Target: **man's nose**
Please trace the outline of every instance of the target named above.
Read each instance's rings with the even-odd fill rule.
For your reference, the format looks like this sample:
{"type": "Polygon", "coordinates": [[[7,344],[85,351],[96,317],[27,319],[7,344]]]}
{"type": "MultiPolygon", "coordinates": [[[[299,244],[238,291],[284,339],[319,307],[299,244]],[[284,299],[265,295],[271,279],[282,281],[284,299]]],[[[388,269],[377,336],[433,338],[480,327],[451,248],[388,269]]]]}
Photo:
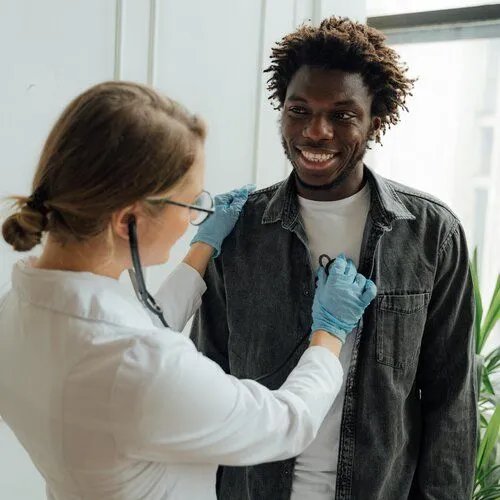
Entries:
{"type": "Polygon", "coordinates": [[[303,131],[303,136],[315,141],[329,140],[333,139],[334,135],[334,130],[332,125],[326,117],[322,115],[317,115],[312,117],[305,127],[303,131]]]}

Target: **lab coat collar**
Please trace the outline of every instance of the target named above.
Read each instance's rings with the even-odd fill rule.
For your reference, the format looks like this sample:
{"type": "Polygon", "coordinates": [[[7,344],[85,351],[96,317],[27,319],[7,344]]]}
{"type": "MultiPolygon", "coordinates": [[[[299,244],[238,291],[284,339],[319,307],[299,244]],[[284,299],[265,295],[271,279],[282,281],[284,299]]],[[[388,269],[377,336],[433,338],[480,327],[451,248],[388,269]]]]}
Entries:
{"type": "Polygon", "coordinates": [[[33,267],[33,259],[26,259],[15,263],[12,274],[12,284],[14,292],[23,300],[36,306],[79,318],[134,328],[141,328],[154,326],[151,318],[135,297],[124,285],[115,279],[86,272],[78,272],[40,269],[33,267]]]}

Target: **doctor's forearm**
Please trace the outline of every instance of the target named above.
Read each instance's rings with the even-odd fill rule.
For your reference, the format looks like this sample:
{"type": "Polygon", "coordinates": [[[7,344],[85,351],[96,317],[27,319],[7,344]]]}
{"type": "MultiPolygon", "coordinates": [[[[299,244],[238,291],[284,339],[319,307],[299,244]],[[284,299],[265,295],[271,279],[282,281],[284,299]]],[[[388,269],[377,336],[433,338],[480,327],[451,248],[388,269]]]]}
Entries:
{"type": "Polygon", "coordinates": [[[325,347],[338,357],[339,357],[342,346],[341,342],[338,338],[323,330],[318,330],[313,333],[311,337],[310,346],[318,346],[325,347]]]}
{"type": "Polygon", "coordinates": [[[194,269],[203,277],[206,271],[209,262],[214,252],[214,248],[210,245],[206,243],[202,242],[196,242],[191,245],[191,247],[183,261],[183,262],[188,265],[194,269]]]}

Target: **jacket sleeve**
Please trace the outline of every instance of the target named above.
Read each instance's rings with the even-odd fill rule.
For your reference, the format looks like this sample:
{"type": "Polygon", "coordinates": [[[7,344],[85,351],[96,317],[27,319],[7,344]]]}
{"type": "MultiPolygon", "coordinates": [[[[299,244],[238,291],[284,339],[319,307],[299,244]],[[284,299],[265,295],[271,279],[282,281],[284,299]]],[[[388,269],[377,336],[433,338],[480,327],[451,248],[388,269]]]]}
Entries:
{"type": "Polygon", "coordinates": [[[173,331],[180,332],[184,329],[187,323],[201,304],[202,296],[206,289],[206,286],[204,281],[197,271],[185,263],[180,263],[173,271],[162,284],[155,296],[156,300],[163,310],[165,318],[169,326],[173,331]]]}
{"type": "Polygon", "coordinates": [[[221,366],[226,373],[230,373],[230,368],[228,352],[229,330],[227,319],[225,286],[221,263],[221,258],[211,260],[208,267],[204,278],[207,288],[207,292],[203,297],[202,303],[194,318],[191,333],[191,337],[198,350],[221,366]]]}
{"type": "Polygon", "coordinates": [[[412,491],[410,498],[430,500],[457,499],[471,498],[474,478],[477,428],[476,391],[476,374],[474,362],[474,344],[473,329],[474,313],[473,290],[468,261],[468,254],[464,233],[458,221],[443,243],[439,251],[435,278],[421,350],[417,382],[421,392],[422,426],[421,449],[412,491]]]}
{"type": "Polygon", "coordinates": [[[218,464],[239,466],[289,458],[302,452],[314,439],[319,427],[341,386],[343,373],[338,358],[325,348],[316,346],[306,350],[299,363],[279,390],[272,391],[254,381],[237,379],[224,373],[218,365],[201,354],[188,338],[172,334],[143,337],[128,349],[118,371],[112,393],[111,416],[114,423],[114,436],[119,452],[131,459],[161,462],[218,464]]]}

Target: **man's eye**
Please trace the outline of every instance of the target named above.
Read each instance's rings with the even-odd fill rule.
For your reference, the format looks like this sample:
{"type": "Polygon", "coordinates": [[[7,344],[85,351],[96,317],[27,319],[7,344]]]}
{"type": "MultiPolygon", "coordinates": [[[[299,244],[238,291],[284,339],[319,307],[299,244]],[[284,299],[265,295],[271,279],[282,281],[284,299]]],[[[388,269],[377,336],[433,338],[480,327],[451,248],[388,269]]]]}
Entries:
{"type": "Polygon", "coordinates": [[[339,113],[335,113],[334,117],[337,119],[345,121],[345,120],[349,120],[353,118],[355,116],[351,113],[347,112],[337,112],[339,113]]]}
{"type": "Polygon", "coordinates": [[[289,108],[289,112],[295,115],[303,115],[307,113],[307,110],[303,109],[305,108],[299,107],[294,106],[289,108]]]}

